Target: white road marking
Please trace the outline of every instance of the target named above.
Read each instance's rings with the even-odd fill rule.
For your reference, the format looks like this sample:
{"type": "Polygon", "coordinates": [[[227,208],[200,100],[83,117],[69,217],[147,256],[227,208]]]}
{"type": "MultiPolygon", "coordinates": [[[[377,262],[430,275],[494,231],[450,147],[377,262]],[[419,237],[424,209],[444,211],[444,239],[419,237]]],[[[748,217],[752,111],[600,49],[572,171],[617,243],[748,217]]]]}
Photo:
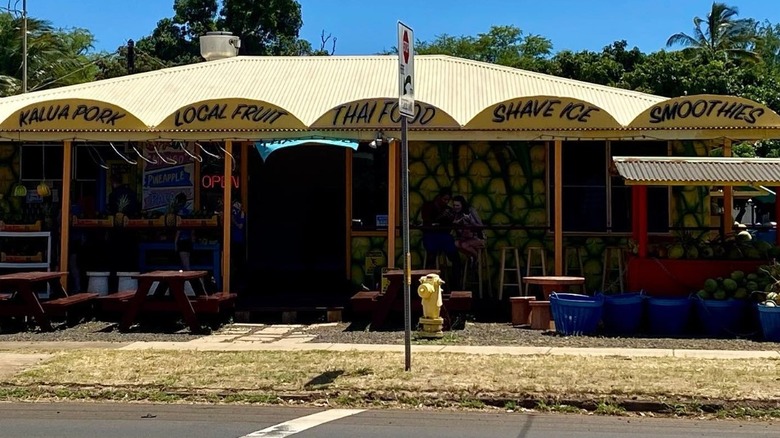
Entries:
{"type": "Polygon", "coordinates": [[[283,438],[295,434],[331,421],[357,414],[364,411],[363,409],[331,409],[285,422],[245,435],[239,438],[283,438]]]}

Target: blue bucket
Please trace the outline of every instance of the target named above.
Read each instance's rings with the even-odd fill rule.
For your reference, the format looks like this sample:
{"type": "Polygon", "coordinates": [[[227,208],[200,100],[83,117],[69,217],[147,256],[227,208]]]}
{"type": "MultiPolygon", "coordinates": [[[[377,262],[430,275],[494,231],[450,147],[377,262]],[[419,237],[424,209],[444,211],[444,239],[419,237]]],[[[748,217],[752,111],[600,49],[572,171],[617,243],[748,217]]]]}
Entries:
{"type": "Polygon", "coordinates": [[[650,333],[655,335],[672,336],[678,336],[682,334],[689,322],[691,306],[691,299],[687,297],[683,298],[667,298],[649,297],[647,300],[647,311],[650,333]]]}
{"type": "Polygon", "coordinates": [[[594,296],[566,293],[559,293],[553,292],[550,296],[550,303],[551,311],[555,324],[556,331],[564,335],[572,335],[576,336],[595,332],[602,315],[604,301],[604,297],[600,295],[594,296]]]}
{"type": "Polygon", "coordinates": [[[641,293],[634,292],[615,295],[604,295],[603,321],[605,330],[610,333],[626,335],[636,333],[639,329],[641,323],[644,300],[641,293]]]}
{"type": "Polygon", "coordinates": [[[705,334],[712,337],[737,337],[740,333],[744,332],[744,325],[747,305],[747,301],[734,299],[720,300],[708,300],[697,298],[697,306],[698,320],[705,334]]]}
{"type": "Polygon", "coordinates": [[[759,303],[758,309],[761,326],[764,338],[767,341],[776,342],[780,342],[780,307],[769,307],[759,303]]]}

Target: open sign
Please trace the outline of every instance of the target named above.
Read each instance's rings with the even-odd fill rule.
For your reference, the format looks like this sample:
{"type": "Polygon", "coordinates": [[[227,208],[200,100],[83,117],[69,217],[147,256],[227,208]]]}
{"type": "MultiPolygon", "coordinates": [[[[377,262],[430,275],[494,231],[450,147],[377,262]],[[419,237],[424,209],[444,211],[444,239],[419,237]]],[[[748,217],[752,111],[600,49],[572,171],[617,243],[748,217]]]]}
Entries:
{"type": "MultiPolygon", "coordinates": [[[[226,183],[225,177],[221,175],[204,175],[201,179],[201,184],[202,188],[208,189],[217,187],[224,188],[226,183]]],[[[240,188],[240,178],[237,176],[231,176],[230,179],[234,188],[240,188]]]]}

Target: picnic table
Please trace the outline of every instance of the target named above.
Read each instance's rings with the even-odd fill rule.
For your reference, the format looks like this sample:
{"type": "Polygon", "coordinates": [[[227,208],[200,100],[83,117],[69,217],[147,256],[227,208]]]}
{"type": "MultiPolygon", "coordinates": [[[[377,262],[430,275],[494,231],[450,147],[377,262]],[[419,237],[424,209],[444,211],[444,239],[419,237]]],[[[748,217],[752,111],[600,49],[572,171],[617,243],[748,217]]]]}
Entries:
{"type": "Polygon", "coordinates": [[[128,330],[136,319],[141,310],[148,311],[176,311],[180,313],[192,332],[200,331],[200,324],[197,313],[218,313],[224,304],[233,304],[236,294],[220,292],[209,295],[204,289],[202,282],[198,280],[208,275],[208,271],[177,271],[163,270],[149,272],[133,276],[139,281],[136,291],[127,291],[116,294],[115,299],[123,300],[126,304],[120,325],[120,330],[128,330]],[[185,283],[190,283],[194,296],[188,296],[185,291],[185,283]],[[157,288],[150,294],[151,286],[157,282],[157,288]]]}
{"type": "MultiPolygon", "coordinates": [[[[384,293],[380,291],[369,291],[359,292],[353,296],[351,300],[354,310],[358,312],[371,312],[371,329],[380,329],[387,324],[391,312],[403,310],[403,292],[404,272],[400,269],[392,269],[383,274],[388,280],[388,285],[384,293]]],[[[449,323],[449,311],[465,311],[471,308],[472,292],[464,291],[451,291],[445,286],[443,296],[442,317],[449,323]]],[[[430,269],[411,270],[411,283],[410,290],[412,311],[420,310],[420,300],[417,294],[417,289],[420,284],[419,279],[429,274],[439,274],[440,270],[430,269]]]]}
{"type": "Polygon", "coordinates": [[[69,295],[62,286],[60,279],[69,274],[66,272],[20,272],[0,276],[0,291],[6,292],[0,296],[0,315],[7,316],[32,316],[43,331],[48,331],[52,330],[50,315],[60,313],[74,306],[88,302],[97,297],[98,293],[81,293],[69,295]],[[40,300],[36,292],[36,287],[42,284],[48,284],[50,292],[48,300],[40,300]]]}
{"type": "Polygon", "coordinates": [[[585,279],[584,277],[572,276],[525,276],[522,281],[528,284],[540,285],[542,288],[544,300],[549,300],[550,294],[553,292],[561,292],[569,290],[570,286],[580,285],[584,285],[585,279]]]}

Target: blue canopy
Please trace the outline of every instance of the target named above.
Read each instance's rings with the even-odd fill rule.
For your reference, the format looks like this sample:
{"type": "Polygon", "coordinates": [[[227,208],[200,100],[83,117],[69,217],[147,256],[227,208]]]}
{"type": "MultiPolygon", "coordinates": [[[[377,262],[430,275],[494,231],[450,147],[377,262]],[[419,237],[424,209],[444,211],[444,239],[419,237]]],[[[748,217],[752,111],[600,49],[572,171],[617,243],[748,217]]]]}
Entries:
{"type": "Polygon", "coordinates": [[[302,139],[289,139],[265,141],[260,141],[255,143],[255,146],[263,159],[266,160],[271,153],[278,149],[283,148],[307,144],[317,144],[347,147],[357,151],[359,142],[354,140],[340,139],[310,138],[304,138],[302,139]]]}

